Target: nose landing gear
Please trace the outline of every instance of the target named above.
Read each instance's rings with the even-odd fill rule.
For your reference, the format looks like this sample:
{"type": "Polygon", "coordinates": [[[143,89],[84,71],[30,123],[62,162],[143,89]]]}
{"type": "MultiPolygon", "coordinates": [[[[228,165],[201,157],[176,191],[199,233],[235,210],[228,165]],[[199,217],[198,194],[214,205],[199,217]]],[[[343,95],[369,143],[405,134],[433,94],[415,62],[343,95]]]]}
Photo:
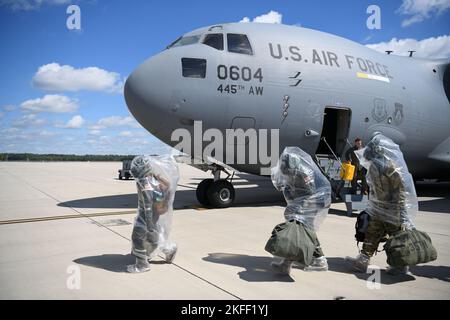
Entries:
{"type": "Polygon", "coordinates": [[[232,175],[224,168],[216,164],[211,165],[211,170],[214,176],[214,179],[206,179],[202,181],[197,187],[196,192],[197,199],[202,205],[211,207],[216,208],[225,208],[230,206],[233,204],[235,197],[235,192],[234,188],[232,184],[232,180],[234,176],[234,171],[232,175]],[[224,179],[220,179],[220,174],[223,170],[228,176],[224,179]]]}

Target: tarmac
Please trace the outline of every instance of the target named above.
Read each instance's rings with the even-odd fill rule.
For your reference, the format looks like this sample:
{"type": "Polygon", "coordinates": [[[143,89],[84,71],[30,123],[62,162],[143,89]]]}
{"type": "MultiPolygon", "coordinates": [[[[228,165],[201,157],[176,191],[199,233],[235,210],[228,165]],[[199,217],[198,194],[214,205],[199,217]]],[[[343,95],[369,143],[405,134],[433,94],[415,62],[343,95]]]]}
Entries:
{"type": "Polygon", "coordinates": [[[283,221],[283,208],[285,204],[281,194],[273,188],[270,179],[243,174],[235,176],[236,197],[235,206],[225,209],[208,209],[199,205],[194,194],[198,183],[211,175],[184,164],[180,164],[181,177],[175,198],[172,238],[180,248],[173,264],[166,264],[159,255],[152,263],[150,271],[142,274],[128,274],[125,267],[135,261],[130,254],[131,245],[130,240],[137,201],[135,181],[131,180],[119,180],[117,171],[122,165],[118,162],[1,162],[0,167],[0,299],[186,299],[201,300],[230,299],[325,299],[450,299],[450,183],[418,183],[417,188],[421,208],[415,219],[417,228],[429,234],[438,253],[438,260],[411,268],[413,276],[390,276],[384,271],[387,266],[385,252],[380,252],[372,260],[372,272],[365,274],[354,274],[344,260],[345,256],[355,256],[358,252],[354,235],[355,216],[347,217],[344,203],[334,203],[318,234],[329,265],[328,272],[307,272],[294,267],[290,276],[275,275],[270,269],[270,262],[275,259],[263,249],[274,226],[283,221]]]}

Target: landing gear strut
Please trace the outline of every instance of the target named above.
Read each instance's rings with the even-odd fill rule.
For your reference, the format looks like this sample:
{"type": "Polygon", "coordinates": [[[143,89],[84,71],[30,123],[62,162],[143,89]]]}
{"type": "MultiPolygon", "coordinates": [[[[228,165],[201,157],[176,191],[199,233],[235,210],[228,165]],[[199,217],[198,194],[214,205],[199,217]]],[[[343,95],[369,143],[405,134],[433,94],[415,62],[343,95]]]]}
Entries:
{"type": "Polygon", "coordinates": [[[196,193],[197,199],[201,204],[205,206],[209,206],[215,208],[225,208],[231,206],[234,201],[235,197],[235,191],[233,186],[232,181],[234,174],[230,174],[226,169],[216,164],[212,164],[210,168],[214,176],[214,179],[206,179],[202,181],[197,187],[196,193]],[[222,171],[227,174],[227,177],[224,179],[219,178],[222,171]]]}

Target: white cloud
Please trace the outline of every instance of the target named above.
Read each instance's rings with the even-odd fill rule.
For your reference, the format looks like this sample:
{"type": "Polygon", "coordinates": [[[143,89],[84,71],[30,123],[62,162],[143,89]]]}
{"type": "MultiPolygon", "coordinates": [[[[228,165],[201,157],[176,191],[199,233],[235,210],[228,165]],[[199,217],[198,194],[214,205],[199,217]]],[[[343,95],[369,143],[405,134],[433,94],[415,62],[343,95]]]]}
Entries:
{"type": "Polygon", "coordinates": [[[119,134],[119,136],[124,137],[131,137],[132,135],[133,134],[129,131],[121,131],[119,134]]]}
{"type": "Polygon", "coordinates": [[[404,15],[409,15],[410,17],[402,21],[402,27],[407,27],[415,23],[419,23],[429,18],[433,15],[439,15],[441,14],[450,8],[450,0],[404,0],[397,12],[404,15]]]}
{"type": "Polygon", "coordinates": [[[365,42],[369,41],[374,37],[372,35],[368,35],[363,41],[365,42]]]}
{"type": "Polygon", "coordinates": [[[95,131],[99,131],[100,133],[100,130],[106,128],[97,124],[94,125],[90,125],[89,128],[90,130],[95,131]]]}
{"type": "Polygon", "coordinates": [[[43,90],[60,92],[63,91],[70,91],[74,92],[82,90],[95,91],[101,91],[113,93],[119,93],[123,92],[123,88],[124,82],[118,73],[106,71],[97,67],[90,67],[77,69],[69,65],[60,65],[57,63],[52,63],[41,66],[33,77],[32,82],[33,86],[43,90]]]}
{"type": "Polygon", "coordinates": [[[70,0],[0,0],[0,6],[7,6],[11,8],[13,10],[24,10],[26,11],[39,9],[43,4],[57,5],[66,4],[70,3],[70,0]]]}
{"type": "Polygon", "coordinates": [[[78,109],[78,100],[69,98],[69,97],[61,95],[45,95],[44,97],[25,101],[21,104],[21,108],[26,111],[35,112],[65,113],[74,112],[78,109]]]}
{"type": "MultiPolygon", "coordinates": [[[[279,13],[275,11],[271,10],[269,13],[258,16],[253,19],[252,22],[263,23],[268,23],[281,24],[282,22],[282,14],[279,13]]],[[[250,18],[246,17],[245,17],[239,22],[243,23],[247,23],[251,22],[250,18]]]]}
{"type": "Polygon", "coordinates": [[[5,111],[13,111],[17,108],[13,105],[6,105],[3,107],[5,111]]]}
{"type": "Polygon", "coordinates": [[[89,135],[98,135],[102,132],[99,130],[90,130],[89,133],[89,135]]]}
{"type": "Polygon", "coordinates": [[[46,130],[43,130],[37,133],[37,135],[41,137],[51,137],[56,136],[56,133],[55,132],[51,132],[46,130]]]}
{"type": "Polygon", "coordinates": [[[117,116],[111,116],[109,117],[103,118],[98,121],[96,125],[90,127],[90,129],[96,130],[101,129],[107,127],[125,127],[140,128],[140,126],[136,121],[135,119],[130,116],[125,117],[117,116]]]}
{"type": "Polygon", "coordinates": [[[63,127],[71,129],[81,128],[85,122],[85,121],[81,115],[77,115],[73,117],[67,122],[67,124],[63,127]]]}
{"type": "Polygon", "coordinates": [[[411,39],[401,39],[393,38],[388,42],[384,42],[375,44],[371,44],[365,45],[370,48],[384,53],[387,50],[393,50],[394,54],[401,55],[408,55],[408,51],[411,50],[417,51],[414,53],[414,57],[429,58],[448,58],[450,55],[450,35],[443,35],[445,36],[433,37],[421,40],[411,39]]]}
{"type": "Polygon", "coordinates": [[[1,130],[1,133],[6,134],[8,134],[17,133],[19,130],[20,129],[13,127],[9,128],[6,128],[1,130]]]}
{"type": "Polygon", "coordinates": [[[47,120],[45,119],[39,118],[34,114],[27,114],[18,119],[17,119],[12,122],[12,126],[15,127],[26,128],[31,127],[42,126],[47,124],[47,120]]]}

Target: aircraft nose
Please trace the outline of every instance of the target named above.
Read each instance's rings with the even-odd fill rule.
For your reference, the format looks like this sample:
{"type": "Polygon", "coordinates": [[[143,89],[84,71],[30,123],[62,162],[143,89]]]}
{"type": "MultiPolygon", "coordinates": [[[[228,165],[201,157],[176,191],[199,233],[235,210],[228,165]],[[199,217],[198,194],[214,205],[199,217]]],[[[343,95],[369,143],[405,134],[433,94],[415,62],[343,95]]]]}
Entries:
{"type": "Polygon", "coordinates": [[[166,104],[164,88],[165,87],[163,78],[165,74],[160,74],[158,64],[152,59],[150,59],[134,70],[128,78],[125,84],[124,91],[125,100],[129,110],[138,122],[145,128],[155,134],[159,131],[162,126],[160,119],[164,116],[166,104]]]}

